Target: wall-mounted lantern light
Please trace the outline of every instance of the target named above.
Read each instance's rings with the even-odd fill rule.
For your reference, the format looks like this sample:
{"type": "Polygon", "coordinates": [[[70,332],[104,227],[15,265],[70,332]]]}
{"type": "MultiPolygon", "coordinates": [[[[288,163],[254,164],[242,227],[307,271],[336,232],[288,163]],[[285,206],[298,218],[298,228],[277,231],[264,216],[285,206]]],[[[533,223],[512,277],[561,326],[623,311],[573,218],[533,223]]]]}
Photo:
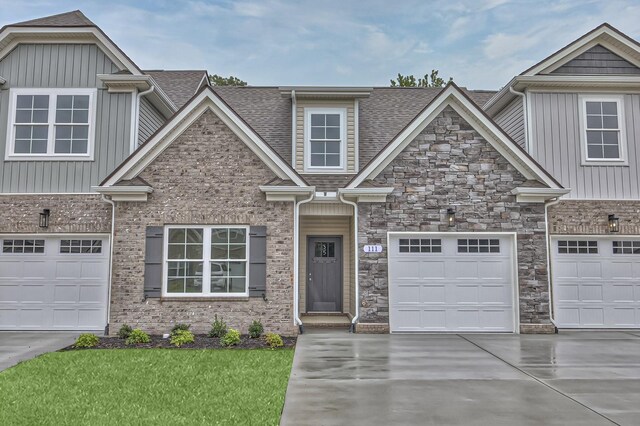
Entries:
{"type": "Polygon", "coordinates": [[[47,228],[49,225],[50,209],[45,209],[40,213],[39,214],[39,227],[42,228],[47,228]]]}
{"type": "Polygon", "coordinates": [[[447,221],[448,227],[453,227],[455,224],[455,210],[452,208],[448,208],[447,211],[447,221]]]}
{"type": "Polygon", "coordinates": [[[612,214],[608,215],[608,224],[609,232],[614,233],[616,233],[620,231],[619,224],[619,219],[615,214],[612,214]]]}

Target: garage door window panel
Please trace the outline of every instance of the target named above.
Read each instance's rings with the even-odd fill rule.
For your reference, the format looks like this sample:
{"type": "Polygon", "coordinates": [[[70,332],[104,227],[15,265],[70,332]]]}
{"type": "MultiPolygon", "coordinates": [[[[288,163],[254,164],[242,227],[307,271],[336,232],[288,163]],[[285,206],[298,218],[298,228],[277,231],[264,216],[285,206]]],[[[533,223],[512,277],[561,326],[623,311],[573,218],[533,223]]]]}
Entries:
{"type": "Polygon", "coordinates": [[[45,244],[44,240],[38,239],[4,239],[3,242],[3,253],[8,254],[43,254],[44,252],[45,244]]]}
{"type": "Polygon", "coordinates": [[[500,253],[500,243],[499,239],[458,239],[458,253],[500,253]]]}
{"type": "Polygon", "coordinates": [[[442,243],[441,239],[414,239],[411,238],[407,239],[399,239],[399,253],[442,253],[442,243]]]}
{"type": "Polygon", "coordinates": [[[613,254],[625,254],[640,255],[640,241],[612,241],[613,250],[613,254]]]}
{"type": "Polygon", "coordinates": [[[563,240],[558,242],[558,254],[598,254],[598,241],[587,241],[563,240]]]}
{"type": "Polygon", "coordinates": [[[60,254],[97,254],[102,253],[102,240],[85,239],[81,240],[77,239],[70,240],[61,240],[60,245],[60,254]]]}

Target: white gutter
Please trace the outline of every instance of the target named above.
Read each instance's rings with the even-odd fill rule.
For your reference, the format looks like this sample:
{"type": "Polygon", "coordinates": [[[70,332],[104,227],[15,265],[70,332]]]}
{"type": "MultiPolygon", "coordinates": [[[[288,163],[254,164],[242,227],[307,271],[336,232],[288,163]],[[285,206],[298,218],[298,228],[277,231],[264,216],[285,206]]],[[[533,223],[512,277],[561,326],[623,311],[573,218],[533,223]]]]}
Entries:
{"type": "Polygon", "coordinates": [[[111,221],[110,244],[108,275],[108,287],[107,310],[107,326],[109,325],[110,317],[111,300],[112,282],[113,257],[114,245],[115,221],[115,203],[111,200],[107,198],[104,194],[101,194],[102,200],[110,204],[112,210],[111,221]]]}
{"type": "Polygon", "coordinates": [[[313,200],[315,194],[313,191],[308,198],[294,202],[294,325],[298,325],[301,333],[305,331],[301,320],[299,316],[299,211],[300,205],[307,203],[313,200]]]}
{"type": "Polygon", "coordinates": [[[553,311],[552,292],[551,258],[550,254],[552,249],[551,244],[551,240],[549,231],[548,208],[559,203],[561,200],[559,197],[554,200],[545,203],[545,218],[546,240],[547,248],[546,252],[548,283],[549,305],[549,310],[550,320],[553,325],[557,327],[555,320],[553,311]]]}
{"type": "Polygon", "coordinates": [[[148,90],[141,92],[137,93],[136,98],[135,112],[134,116],[135,122],[135,128],[133,137],[130,139],[132,140],[131,153],[133,153],[137,149],[138,145],[139,135],[138,136],[139,130],[139,120],[140,106],[141,98],[146,95],[151,93],[155,90],[155,86],[151,86],[148,90]]]}
{"type": "Polygon", "coordinates": [[[296,166],[296,155],[297,135],[296,131],[297,127],[297,116],[296,95],[295,90],[291,90],[292,110],[292,163],[294,170],[296,166]]]}
{"type": "Polygon", "coordinates": [[[509,91],[513,94],[521,97],[522,99],[523,107],[525,135],[525,148],[528,153],[530,153],[529,138],[528,116],[527,99],[526,92],[521,92],[517,91],[511,86],[509,86],[509,91]]]}
{"type": "Polygon", "coordinates": [[[355,327],[359,318],[359,307],[360,303],[359,296],[359,261],[358,238],[358,206],[356,202],[349,201],[344,199],[344,194],[340,191],[339,196],[340,201],[346,204],[353,206],[354,210],[354,247],[355,257],[354,274],[355,296],[355,309],[350,328],[350,332],[355,332],[355,327]]]}

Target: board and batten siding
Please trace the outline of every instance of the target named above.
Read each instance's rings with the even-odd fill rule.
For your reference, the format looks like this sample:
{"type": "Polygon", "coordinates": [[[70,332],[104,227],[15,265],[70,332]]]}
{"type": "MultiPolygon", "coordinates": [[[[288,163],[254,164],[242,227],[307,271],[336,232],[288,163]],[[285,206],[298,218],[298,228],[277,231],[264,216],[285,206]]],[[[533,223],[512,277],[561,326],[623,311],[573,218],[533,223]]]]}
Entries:
{"type": "Polygon", "coordinates": [[[164,124],[165,120],[162,114],[145,98],[141,98],[140,102],[139,113],[138,145],[142,144],[164,124]]]}
{"type": "Polygon", "coordinates": [[[347,173],[356,173],[356,152],[355,129],[355,101],[312,100],[303,99],[305,100],[297,100],[296,105],[296,145],[295,168],[299,173],[304,173],[304,146],[305,130],[304,126],[305,114],[305,108],[346,108],[346,120],[347,124],[346,133],[347,142],[346,159],[347,173]]]}
{"type": "Polygon", "coordinates": [[[584,199],[640,199],[640,153],[637,144],[640,140],[640,94],[629,94],[624,96],[624,121],[626,128],[628,166],[582,166],[581,161],[581,153],[582,145],[580,124],[579,93],[530,93],[531,114],[532,120],[531,155],[566,188],[572,191],[563,198],[584,199]]]}
{"type": "Polygon", "coordinates": [[[584,75],[631,74],[640,75],[640,69],[626,60],[601,45],[596,45],[551,72],[551,74],[562,74],[571,75],[580,74],[584,75]]]}
{"type": "Polygon", "coordinates": [[[21,44],[0,61],[0,75],[7,80],[0,93],[0,193],[58,193],[91,192],[91,187],[98,184],[129,155],[131,127],[131,93],[108,93],[97,79],[97,74],[117,73],[118,67],[94,44],[21,44]],[[97,88],[97,105],[95,129],[94,161],[4,161],[5,155],[9,115],[10,88],[41,88],[97,88]]]}
{"type": "Polygon", "coordinates": [[[517,143],[523,148],[526,148],[524,112],[522,97],[517,97],[501,111],[495,116],[494,121],[517,143]]]}

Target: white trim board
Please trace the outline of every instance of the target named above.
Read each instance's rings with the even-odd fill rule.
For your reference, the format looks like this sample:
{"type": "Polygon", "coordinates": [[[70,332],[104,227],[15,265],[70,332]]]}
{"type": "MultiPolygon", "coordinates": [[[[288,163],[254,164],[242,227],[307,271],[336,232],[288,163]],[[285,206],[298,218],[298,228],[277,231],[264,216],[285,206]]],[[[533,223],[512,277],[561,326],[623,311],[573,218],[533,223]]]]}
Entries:
{"type": "Polygon", "coordinates": [[[297,175],[285,161],[281,158],[233,111],[223,102],[213,90],[208,88],[204,90],[176,115],[158,132],[141,146],[122,164],[120,168],[104,181],[100,186],[111,186],[124,179],[131,179],[135,177],[141,172],[204,113],[210,110],[215,114],[280,178],[290,180],[299,186],[307,187],[306,183],[297,175]]]}

